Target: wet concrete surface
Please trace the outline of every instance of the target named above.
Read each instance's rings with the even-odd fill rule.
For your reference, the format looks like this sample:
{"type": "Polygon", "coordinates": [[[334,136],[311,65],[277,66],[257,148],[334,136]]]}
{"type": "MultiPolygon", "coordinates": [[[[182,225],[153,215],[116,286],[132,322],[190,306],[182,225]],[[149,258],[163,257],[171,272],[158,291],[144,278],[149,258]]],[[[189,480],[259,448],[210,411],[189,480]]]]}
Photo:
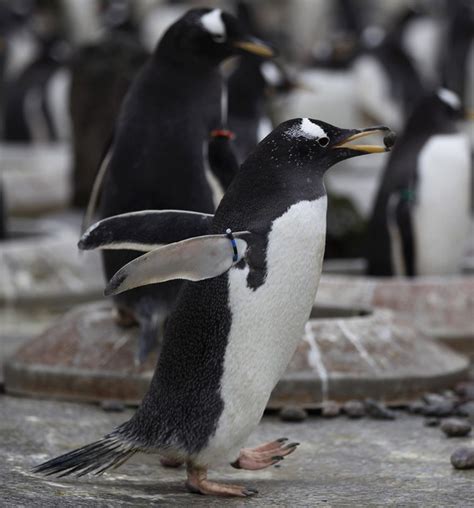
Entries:
{"type": "Polygon", "coordinates": [[[474,470],[458,471],[453,469],[448,458],[457,447],[473,445],[473,438],[446,438],[439,428],[428,428],[423,425],[423,418],[399,412],[395,421],[350,420],[345,417],[330,419],[313,416],[302,423],[283,423],[273,416],[266,416],[255,433],[249,438],[249,446],[284,435],[301,443],[300,448],[277,468],[245,473],[227,466],[209,474],[212,479],[243,484],[259,489],[259,495],[246,499],[207,498],[187,493],[184,486],[184,470],[163,469],[155,455],[137,455],[119,469],[104,476],[66,479],[44,478],[31,473],[30,468],[37,463],[101,437],[115,426],[130,417],[132,410],[119,413],[109,413],[94,405],[19,398],[2,395],[0,399],[0,507],[119,507],[172,506],[219,507],[226,506],[343,507],[410,506],[435,507],[474,507],[474,470]]]}

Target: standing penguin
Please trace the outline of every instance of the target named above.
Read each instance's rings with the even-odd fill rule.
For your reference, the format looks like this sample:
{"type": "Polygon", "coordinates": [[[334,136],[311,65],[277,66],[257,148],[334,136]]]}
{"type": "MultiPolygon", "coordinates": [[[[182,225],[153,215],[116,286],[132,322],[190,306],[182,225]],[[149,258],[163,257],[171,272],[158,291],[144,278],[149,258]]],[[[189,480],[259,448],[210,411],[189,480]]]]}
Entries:
{"type": "Polygon", "coordinates": [[[114,294],[142,285],[181,278],[193,281],[185,284],[166,328],[162,351],[148,392],[134,416],[101,440],[37,466],[35,471],[47,474],[99,473],[120,464],[139,451],[155,451],[168,459],[186,462],[189,491],[203,494],[249,496],[257,491],[235,485],[219,484],[207,479],[207,468],[227,460],[236,468],[255,470],[273,465],[295,450],[298,443],[286,443],[284,437],[252,449],[240,448],[260,421],[273,388],[285,370],[301,338],[316,295],[324,253],[326,222],[326,195],[323,179],[325,172],[337,162],[362,154],[387,151],[386,147],[349,144],[354,140],[379,131],[388,132],[387,127],[358,130],[340,129],[320,121],[305,118],[285,121],[260,143],[241,167],[213,217],[174,211],[146,211],[103,220],[89,230],[80,243],[83,248],[114,248],[132,244],[146,251],[166,242],[169,223],[174,222],[173,231],[179,232],[181,222],[186,230],[191,220],[209,226],[206,234],[154,249],[123,267],[110,281],[105,293],[114,294]]]}
{"type": "Polygon", "coordinates": [[[400,28],[404,25],[400,22],[389,34],[384,34],[382,30],[375,27],[369,27],[364,31],[363,38],[365,48],[355,60],[353,65],[356,87],[361,108],[370,118],[392,125],[398,128],[402,126],[419,98],[423,95],[424,86],[414,63],[404,50],[401,38],[403,33],[400,28]]]}
{"type": "MultiPolygon", "coordinates": [[[[247,52],[265,57],[273,56],[272,50],[261,42],[242,32],[235,18],[219,9],[193,9],[171,26],[163,36],[150,60],[143,68],[130,88],[121,108],[111,148],[106,158],[108,162],[100,209],[101,217],[151,208],[158,209],[186,209],[211,214],[215,209],[212,188],[206,173],[205,156],[207,148],[222,150],[222,143],[207,144],[212,131],[221,127],[221,98],[223,91],[223,84],[218,65],[229,56],[247,52]]],[[[139,361],[143,361],[149,352],[159,343],[166,319],[181,286],[181,282],[173,281],[165,284],[137,289],[114,299],[122,325],[138,322],[140,329],[139,361]]],[[[103,257],[106,278],[110,278],[118,269],[138,255],[134,251],[106,252],[103,257]]],[[[222,178],[222,168],[211,168],[227,183],[231,178],[222,178]]],[[[209,153],[209,160],[228,160],[232,157],[213,157],[209,153]]]]}
{"type": "Polygon", "coordinates": [[[260,141],[272,131],[272,123],[265,110],[267,96],[274,94],[286,94],[298,86],[281,65],[273,61],[268,61],[255,57],[242,57],[238,66],[231,74],[228,79],[228,123],[229,127],[236,137],[235,146],[239,160],[243,162],[260,141]]]}
{"type": "Polygon", "coordinates": [[[368,251],[368,274],[378,276],[403,275],[440,275],[458,273],[460,269],[470,222],[471,157],[468,138],[457,127],[456,122],[461,116],[461,103],[457,95],[446,89],[440,89],[436,93],[425,96],[418,104],[408,121],[404,131],[389,160],[380,184],[369,226],[368,251]]]}

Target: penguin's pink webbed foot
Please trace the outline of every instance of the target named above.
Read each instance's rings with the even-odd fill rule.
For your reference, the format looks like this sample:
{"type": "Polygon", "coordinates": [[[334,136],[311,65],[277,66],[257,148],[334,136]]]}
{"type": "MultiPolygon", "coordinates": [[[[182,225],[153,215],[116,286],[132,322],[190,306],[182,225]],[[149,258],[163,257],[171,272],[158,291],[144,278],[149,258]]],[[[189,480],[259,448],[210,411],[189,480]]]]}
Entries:
{"type": "Polygon", "coordinates": [[[256,470],[265,468],[276,464],[282,460],[286,456],[294,452],[299,444],[298,442],[286,443],[289,439],[285,438],[281,438],[274,441],[266,443],[255,448],[243,448],[240,452],[239,458],[235,462],[231,463],[232,466],[238,469],[256,470]]]}
{"type": "Polygon", "coordinates": [[[248,497],[258,493],[257,489],[247,488],[243,486],[228,484],[223,484],[211,481],[207,479],[207,468],[201,468],[188,463],[187,470],[187,478],[186,487],[190,492],[205,495],[225,496],[234,497],[248,497]]]}

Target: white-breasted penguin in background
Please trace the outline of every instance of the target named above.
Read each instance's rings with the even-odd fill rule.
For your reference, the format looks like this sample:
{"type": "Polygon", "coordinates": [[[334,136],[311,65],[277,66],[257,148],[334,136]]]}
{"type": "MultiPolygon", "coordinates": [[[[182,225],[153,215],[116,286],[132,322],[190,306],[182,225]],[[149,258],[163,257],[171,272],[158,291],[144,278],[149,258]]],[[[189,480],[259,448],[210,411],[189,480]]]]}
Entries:
{"type": "MultiPolygon", "coordinates": [[[[220,143],[208,143],[212,130],[217,137],[222,133],[221,102],[224,84],[219,69],[221,62],[234,55],[250,53],[269,58],[274,53],[268,46],[241,30],[235,17],[218,9],[192,9],[169,28],[160,41],[154,53],[132,84],[122,105],[110,150],[105,159],[106,169],[99,214],[103,218],[118,214],[146,209],[186,209],[210,214],[215,210],[212,187],[206,172],[207,151],[219,150],[219,157],[209,156],[208,161],[224,161],[227,166],[211,168],[222,185],[228,184],[233,176],[225,173],[234,170],[239,166],[230,163],[235,156],[222,157],[222,150],[230,146],[220,143]]],[[[140,342],[138,356],[141,362],[159,342],[167,316],[174,303],[181,285],[178,280],[161,285],[139,288],[115,299],[121,324],[139,323],[140,329],[140,342]]],[[[121,267],[138,256],[133,247],[127,251],[107,251],[103,256],[105,274],[108,279],[121,267]]]]}
{"type": "Polygon", "coordinates": [[[407,275],[442,275],[459,273],[470,225],[471,159],[469,140],[456,126],[461,117],[461,103],[459,97],[450,90],[440,89],[435,93],[430,94],[421,99],[407,123],[405,129],[391,155],[381,180],[368,231],[368,274],[376,276],[407,275]]]}
{"type": "Polygon", "coordinates": [[[285,370],[301,338],[316,295],[324,255],[327,203],[323,177],[330,166],[350,157],[389,150],[383,146],[355,145],[350,143],[375,132],[389,133],[388,128],[341,129],[317,120],[302,118],[285,121],[260,143],[241,167],[213,217],[174,211],[150,211],[110,218],[100,222],[82,239],[82,248],[107,248],[127,244],[141,245],[143,250],[154,249],[122,268],[110,281],[106,293],[114,294],[142,285],[180,278],[190,280],[183,287],[168,323],[160,356],[149,390],[134,416],[101,440],[37,466],[36,472],[63,475],[105,471],[120,464],[139,451],[154,451],[169,459],[187,462],[187,489],[200,494],[250,496],[255,490],[235,485],[220,484],[207,479],[207,469],[227,461],[237,468],[256,470],[275,464],[296,449],[297,443],[286,443],[284,437],[250,450],[241,447],[259,423],[273,388],[285,370]],[[173,222],[175,231],[186,230],[191,221],[199,224],[208,223],[208,234],[153,249],[167,240],[169,224],[173,222]]]}

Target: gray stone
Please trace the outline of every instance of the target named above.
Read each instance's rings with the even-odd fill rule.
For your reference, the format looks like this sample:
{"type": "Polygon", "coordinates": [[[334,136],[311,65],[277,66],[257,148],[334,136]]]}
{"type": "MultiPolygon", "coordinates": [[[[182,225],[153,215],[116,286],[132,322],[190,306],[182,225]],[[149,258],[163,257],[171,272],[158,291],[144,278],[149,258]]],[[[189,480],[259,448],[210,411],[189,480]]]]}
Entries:
{"type": "Polygon", "coordinates": [[[474,401],[469,401],[459,405],[456,412],[459,416],[467,417],[470,422],[474,424],[474,401]]]}
{"type": "Polygon", "coordinates": [[[392,420],[396,419],[396,413],[393,411],[386,408],[385,405],[380,402],[376,401],[372,399],[366,399],[364,402],[364,407],[367,415],[373,418],[383,420],[392,420]]]}
{"type": "Polygon", "coordinates": [[[301,422],[305,420],[308,416],[307,412],[302,408],[298,406],[290,406],[290,405],[282,408],[280,412],[279,411],[279,416],[282,421],[289,422],[301,422]]]}
{"type": "Polygon", "coordinates": [[[341,411],[341,405],[334,401],[325,401],[322,405],[322,416],[330,418],[335,417],[339,415],[341,411]]]}
{"type": "Polygon", "coordinates": [[[449,437],[462,437],[466,436],[471,432],[472,428],[468,421],[460,419],[451,418],[444,420],[441,424],[441,430],[449,437]]]}
{"type": "Polygon", "coordinates": [[[461,447],[456,450],[451,456],[450,460],[452,465],[457,469],[474,469],[474,447],[461,447]]]}
{"type": "Polygon", "coordinates": [[[352,400],[347,402],[343,405],[343,409],[346,415],[350,418],[360,418],[366,415],[365,410],[364,404],[360,401],[354,400],[352,400]]]}
{"type": "Polygon", "coordinates": [[[210,471],[210,479],[255,487],[260,493],[249,501],[206,497],[189,494],[184,487],[185,470],[160,467],[158,456],[151,454],[138,454],[118,469],[99,477],[67,478],[42,477],[31,473],[31,466],[99,438],[129,418],[133,412],[128,409],[122,413],[107,413],[95,405],[0,396],[0,464],[1,506],[7,508],[30,507],[87,508],[93,507],[140,508],[155,506],[177,506],[199,508],[213,508],[250,506],[259,508],[276,507],[304,508],[325,506],[337,508],[386,506],[388,502],[392,506],[448,506],[452,508],[466,508],[471,505],[473,484],[472,471],[453,471],[449,461],[453,448],[452,441],[442,438],[439,432],[430,432],[421,425],[418,417],[401,414],[397,420],[388,423],[370,419],[355,421],[344,418],[327,419],[311,417],[299,424],[281,423],[277,417],[265,417],[245,445],[252,446],[283,436],[302,442],[297,451],[282,462],[280,468],[270,468],[259,471],[244,471],[225,466],[210,471]]]}
{"type": "Polygon", "coordinates": [[[468,382],[464,382],[458,383],[455,388],[455,391],[458,396],[465,400],[469,400],[474,401],[474,382],[468,382]]]}
{"type": "Polygon", "coordinates": [[[422,412],[425,416],[429,416],[442,417],[451,416],[455,414],[456,410],[454,401],[445,400],[436,404],[426,405],[422,412]]]}
{"type": "Polygon", "coordinates": [[[122,412],[125,410],[125,406],[121,401],[113,400],[104,400],[103,402],[102,400],[100,405],[103,410],[109,412],[122,412]]]}
{"type": "Polygon", "coordinates": [[[424,423],[425,426],[428,427],[438,427],[440,424],[440,420],[439,418],[431,417],[429,418],[425,418],[424,423]]]}
{"type": "Polygon", "coordinates": [[[428,405],[436,405],[444,403],[446,399],[445,397],[439,394],[433,393],[425,393],[422,398],[424,402],[428,405]]]}
{"type": "Polygon", "coordinates": [[[413,414],[422,414],[426,405],[422,400],[416,400],[408,405],[408,411],[413,414]]]}

